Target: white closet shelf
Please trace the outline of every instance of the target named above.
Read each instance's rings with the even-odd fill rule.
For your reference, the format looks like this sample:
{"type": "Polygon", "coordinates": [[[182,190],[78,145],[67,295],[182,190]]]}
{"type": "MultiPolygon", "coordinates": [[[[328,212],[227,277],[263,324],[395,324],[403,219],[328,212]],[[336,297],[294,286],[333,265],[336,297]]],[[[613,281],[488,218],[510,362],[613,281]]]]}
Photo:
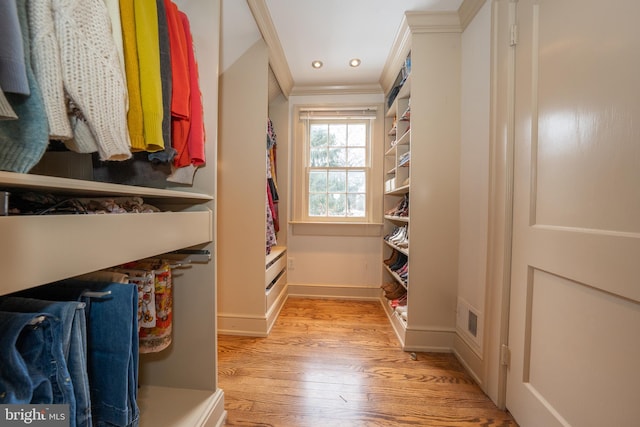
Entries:
{"type": "Polygon", "coordinates": [[[286,250],[287,248],[284,246],[273,246],[271,249],[270,253],[266,256],[266,260],[265,264],[267,268],[271,266],[275,260],[281,256],[286,250]]]}
{"type": "Polygon", "coordinates": [[[407,327],[406,322],[396,313],[394,308],[390,306],[390,301],[382,301],[383,297],[381,300],[381,304],[390,321],[392,327],[397,337],[400,342],[401,347],[404,347],[405,343],[405,338],[407,327]]]}
{"type": "Polygon", "coordinates": [[[212,211],[207,210],[179,212],[141,213],[86,215],[16,216],[0,217],[0,234],[5,244],[0,247],[0,265],[3,271],[2,293],[7,293],[110,267],[133,260],[159,255],[176,250],[210,242],[213,238],[212,211]]]}
{"type": "Polygon", "coordinates": [[[155,199],[171,199],[175,202],[181,202],[194,204],[206,202],[214,199],[210,195],[179,190],[173,190],[115,184],[91,181],[19,173],[0,171],[0,189],[9,191],[13,189],[54,192],[80,196],[84,195],[97,196],[136,196],[155,199]]]}
{"type": "Polygon", "coordinates": [[[222,393],[219,389],[216,393],[206,390],[199,390],[154,386],[142,386],[138,393],[138,403],[141,413],[140,427],[155,427],[160,426],[183,427],[201,427],[207,425],[207,420],[214,420],[218,418],[210,416],[222,398],[222,393]]]}
{"type": "Polygon", "coordinates": [[[391,191],[385,192],[385,195],[400,195],[404,194],[409,193],[410,186],[409,185],[405,185],[397,188],[391,191]]]}
{"type": "Polygon", "coordinates": [[[388,109],[386,113],[386,117],[393,117],[395,114],[397,109],[395,105],[399,99],[403,99],[408,98],[411,92],[411,74],[409,74],[406,79],[396,97],[392,106],[388,109]]]}

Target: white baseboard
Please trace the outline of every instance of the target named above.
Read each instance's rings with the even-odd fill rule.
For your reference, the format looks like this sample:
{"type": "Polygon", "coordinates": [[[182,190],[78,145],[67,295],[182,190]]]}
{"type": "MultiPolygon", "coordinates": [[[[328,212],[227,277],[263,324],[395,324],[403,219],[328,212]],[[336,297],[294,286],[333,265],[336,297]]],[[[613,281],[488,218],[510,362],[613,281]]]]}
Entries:
{"type": "Polygon", "coordinates": [[[350,299],[359,300],[379,300],[380,287],[368,287],[345,285],[302,284],[296,284],[288,283],[289,293],[289,297],[304,298],[350,299]]]}
{"type": "Polygon", "coordinates": [[[273,304],[268,309],[266,317],[267,329],[267,334],[269,334],[283,307],[285,303],[288,298],[288,287],[286,286],[277,297],[273,304]]]}
{"type": "Polygon", "coordinates": [[[482,375],[484,364],[482,359],[463,337],[457,332],[453,347],[453,353],[466,370],[484,391],[485,386],[482,375]]]}
{"type": "Polygon", "coordinates": [[[252,316],[246,315],[224,314],[219,313],[217,317],[218,323],[217,333],[223,335],[249,336],[258,337],[264,337],[268,336],[268,322],[266,316],[252,316]]]}
{"type": "Polygon", "coordinates": [[[204,427],[222,427],[226,424],[227,412],[224,408],[224,394],[223,390],[219,389],[216,392],[216,398],[212,410],[208,419],[204,425],[204,427]]]}
{"type": "Polygon", "coordinates": [[[412,328],[408,326],[405,333],[404,351],[429,352],[452,352],[454,339],[455,339],[455,330],[451,329],[451,330],[440,328],[431,328],[427,327],[418,329],[412,328]]]}

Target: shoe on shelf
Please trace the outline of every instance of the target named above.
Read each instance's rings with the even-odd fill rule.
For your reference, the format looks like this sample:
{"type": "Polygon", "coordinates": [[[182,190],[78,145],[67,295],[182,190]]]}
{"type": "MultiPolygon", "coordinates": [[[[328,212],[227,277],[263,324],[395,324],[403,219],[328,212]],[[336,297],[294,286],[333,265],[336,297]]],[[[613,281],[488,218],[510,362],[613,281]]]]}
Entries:
{"type": "Polygon", "coordinates": [[[408,312],[407,311],[407,305],[399,305],[395,307],[395,312],[400,315],[400,314],[408,312]]]}
{"type": "Polygon", "coordinates": [[[385,298],[389,299],[390,300],[397,300],[397,299],[402,297],[402,296],[406,295],[406,289],[400,284],[398,284],[398,287],[393,291],[386,293],[385,294],[385,298]]]}
{"type": "Polygon", "coordinates": [[[393,265],[397,260],[399,253],[398,251],[394,250],[393,251],[390,257],[387,259],[383,261],[385,265],[390,266],[388,265],[393,265]]]}

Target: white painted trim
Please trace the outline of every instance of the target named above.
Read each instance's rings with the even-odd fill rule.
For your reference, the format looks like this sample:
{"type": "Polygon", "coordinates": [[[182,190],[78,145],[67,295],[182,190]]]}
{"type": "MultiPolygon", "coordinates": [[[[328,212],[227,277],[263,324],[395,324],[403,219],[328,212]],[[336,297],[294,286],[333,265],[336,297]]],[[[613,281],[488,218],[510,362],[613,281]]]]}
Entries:
{"type": "Polygon", "coordinates": [[[224,425],[227,414],[224,408],[224,392],[219,388],[215,391],[158,386],[142,386],[138,393],[138,400],[141,412],[140,427],[156,426],[161,425],[175,427],[220,427],[224,425]]]}
{"type": "Polygon", "coordinates": [[[247,336],[264,337],[268,336],[267,325],[267,316],[255,316],[239,314],[222,314],[218,313],[218,334],[226,335],[247,336]]]}
{"type": "Polygon", "coordinates": [[[382,89],[385,94],[390,91],[400,69],[406,58],[410,50],[411,35],[406,16],[403,16],[398,32],[396,35],[387,59],[383,68],[379,82],[382,89]]]}
{"type": "Polygon", "coordinates": [[[248,5],[265,42],[268,48],[269,58],[269,63],[284,96],[288,98],[294,83],[281,43],[267,7],[265,0],[247,0],[248,5]]]}
{"type": "Polygon", "coordinates": [[[451,328],[429,327],[413,328],[409,325],[406,329],[404,351],[427,352],[444,352],[448,353],[452,352],[454,340],[456,335],[455,330],[451,328]],[[427,346],[423,343],[429,343],[427,346]]]}
{"type": "Polygon", "coordinates": [[[473,378],[480,387],[483,388],[484,384],[480,375],[484,368],[484,363],[482,359],[459,333],[456,335],[453,349],[453,353],[466,370],[473,378]]]}
{"type": "Polygon", "coordinates": [[[292,96],[305,96],[328,95],[344,95],[375,94],[379,94],[383,93],[382,87],[378,84],[364,85],[359,85],[356,84],[352,85],[338,85],[316,86],[294,86],[289,94],[292,96]]]}
{"type": "Polygon", "coordinates": [[[478,12],[486,2],[486,0],[464,0],[458,10],[458,12],[461,28],[462,26],[463,32],[471,22],[478,12]]]}
{"type": "Polygon", "coordinates": [[[226,423],[227,416],[227,412],[224,407],[224,393],[222,389],[217,389],[214,396],[213,400],[212,409],[206,422],[205,427],[211,426],[212,427],[223,427],[226,423]]]}
{"type": "Polygon", "coordinates": [[[396,35],[379,80],[381,86],[385,94],[389,92],[407,56],[411,49],[411,35],[422,33],[461,33],[463,29],[460,22],[460,18],[457,12],[429,12],[407,11],[401,22],[399,31],[396,35]]]}
{"type": "Polygon", "coordinates": [[[288,298],[288,286],[286,283],[284,287],[272,305],[268,310],[266,316],[267,331],[267,335],[271,332],[272,328],[288,298]]]}
{"type": "Polygon", "coordinates": [[[399,342],[400,347],[404,350],[405,340],[405,332],[406,328],[405,323],[394,311],[391,307],[387,299],[383,296],[384,293],[381,289],[379,299],[384,311],[387,316],[399,342]]]}

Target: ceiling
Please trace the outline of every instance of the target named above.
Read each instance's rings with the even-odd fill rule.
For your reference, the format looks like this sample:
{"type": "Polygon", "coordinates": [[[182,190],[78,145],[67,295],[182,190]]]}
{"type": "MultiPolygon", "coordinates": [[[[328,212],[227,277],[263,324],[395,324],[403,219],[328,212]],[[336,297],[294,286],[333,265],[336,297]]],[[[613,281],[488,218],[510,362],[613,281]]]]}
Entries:
{"type": "Polygon", "coordinates": [[[379,86],[384,68],[401,25],[405,11],[457,11],[463,0],[248,0],[223,0],[222,19],[222,47],[221,70],[222,72],[262,36],[271,43],[270,50],[280,51],[284,63],[282,72],[276,72],[279,81],[288,72],[291,81],[290,85],[297,90],[316,87],[359,86],[379,86]],[[348,66],[351,58],[358,58],[363,62],[356,68],[348,66]],[[318,59],[325,65],[320,69],[313,69],[310,63],[318,59]],[[270,35],[266,38],[264,33],[270,31],[270,35]]]}

